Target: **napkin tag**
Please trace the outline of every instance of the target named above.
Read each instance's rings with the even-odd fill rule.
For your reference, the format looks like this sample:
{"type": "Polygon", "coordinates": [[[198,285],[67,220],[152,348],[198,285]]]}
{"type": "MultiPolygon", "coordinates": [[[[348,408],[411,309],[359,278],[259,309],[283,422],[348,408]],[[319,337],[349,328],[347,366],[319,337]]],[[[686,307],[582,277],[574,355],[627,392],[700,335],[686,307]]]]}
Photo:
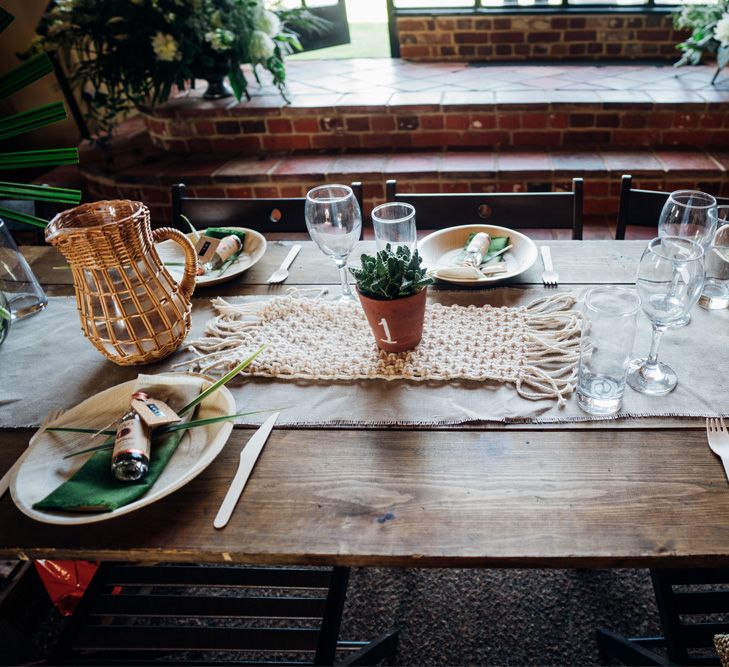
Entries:
{"type": "Polygon", "coordinates": [[[153,428],[181,421],[181,417],[168,405],[163,401],[152,398],[145,400],[134,399],[131,403],[131,408],[139,415],[141,419],[148,427],[153,428]]]}
{"type": "Polygon", "coordinates": [[[217,249],[221,242],[221,239],[215,238],[210,236],[202,235],[196,243],[195,249],[198,256],[198,262],[201,266],[213,260],[213,258],[217,249]]]}

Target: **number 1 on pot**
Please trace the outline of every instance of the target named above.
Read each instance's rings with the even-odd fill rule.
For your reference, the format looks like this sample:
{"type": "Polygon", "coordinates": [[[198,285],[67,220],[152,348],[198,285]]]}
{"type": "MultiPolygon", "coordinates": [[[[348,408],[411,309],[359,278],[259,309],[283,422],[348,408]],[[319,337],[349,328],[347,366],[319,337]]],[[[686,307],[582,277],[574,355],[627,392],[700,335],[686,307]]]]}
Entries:
{"type": "Polygon", "coordinates": [[[382,318],[379,323],[383,328],[386,337],[382,340],[387,343],[391,344],[395,344],[398,342],[391,339],[389,327],[387,322],[385,318],[382,318]]]}

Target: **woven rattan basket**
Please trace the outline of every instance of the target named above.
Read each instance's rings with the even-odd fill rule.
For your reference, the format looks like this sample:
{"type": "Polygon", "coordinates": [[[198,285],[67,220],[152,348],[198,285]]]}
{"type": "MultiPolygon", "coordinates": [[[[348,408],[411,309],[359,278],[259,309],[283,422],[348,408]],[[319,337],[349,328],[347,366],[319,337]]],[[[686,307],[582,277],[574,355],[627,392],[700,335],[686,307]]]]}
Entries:
{"type": "Polygon", "coordinates": [[[194,248],[184,234],[170,227],[151,231],[149,210],[140,202],[116,200],[90,203],[66,211],[56,216],[46,228],[45,239],[64,254],[71,267],[83,332],[99,351],[112,361],[121,365],[144,364],[164,358],[176,350],[183,341],[190,328],[191,295],[194,290],[197,260],[194,248]],[[185,273],[178,285],[163,265],[153,244],[168,239],[178,242],[185,251],[185,273]]]}

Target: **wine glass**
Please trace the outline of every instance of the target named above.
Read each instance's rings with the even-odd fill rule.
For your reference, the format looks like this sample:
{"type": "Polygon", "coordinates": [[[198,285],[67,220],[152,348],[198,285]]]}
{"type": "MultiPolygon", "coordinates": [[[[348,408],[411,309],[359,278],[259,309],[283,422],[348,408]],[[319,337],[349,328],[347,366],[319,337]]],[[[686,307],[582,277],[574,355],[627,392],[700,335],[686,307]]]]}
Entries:
{"type": "Polygon", "coordinates": [[[685,315],[698,301],[704,281],[704,249],[699,243],[690,239],[676,236],[665,236],[652,239],[641,258],[636,279],[637,290],[641,298],[643,310],[652,324],[653,332],[651,348],[647,358],[637,359],[631,362],[628,383],[636,391],[651,395],[665,395],[674,389],[677,384],[677,374],[668,366],[658,361],[658,350],[661,339],[666,329],[685,315]]]}
{"type": "Polygon", "coordinates": [[[706,277],[699,305],[707,309],[722,309],[729,306],[729,206],[718,206],[715,214],[716,228],[712,240],[705,252],[706,277]]]}
{"type": "Polygon", "coordinates": [[[341,288],[342,292],[339,301],[357,301],[349,285],[346,268],[347,258],[360,238],[362,223],[360,207],[351,188],[344,185],[322,185],[311,190],[306,194],[305,218],[309,234],[323,253],[332,257],[340,272],[341,288]]]}
{"type": "MultiPolygon", "coordinates": [[[[678,190],[670,194],[660,214],[658,225],[658,236],[676,236],[692,239],[701,245],[706,253],[716,228],[716,211],[717,203],[714,197],[704,192],[693,190],[678,190]]],[[[691,315],[687,312],[684,316],[671,325],[676,328],[689,325],[691,315]]]]}

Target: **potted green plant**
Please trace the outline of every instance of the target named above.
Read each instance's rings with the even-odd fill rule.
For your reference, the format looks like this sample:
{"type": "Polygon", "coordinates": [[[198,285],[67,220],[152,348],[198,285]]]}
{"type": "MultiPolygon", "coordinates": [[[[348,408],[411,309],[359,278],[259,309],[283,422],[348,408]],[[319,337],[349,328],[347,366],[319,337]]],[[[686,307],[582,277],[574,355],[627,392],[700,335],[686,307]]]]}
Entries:
{"type": "Polygon", "coordinates": [[[416,249],[412,254],[408,246],[399,246],[394,252],[389,244],[383,249],[374,256],[363,254],[361,258],[361,268],[349,268],[354,277],[361,303],[379,348],[387,352],[400,352],[415,348],[422,338],[427,286],[433,282],[426,274],[426,270],[421,267],[422,259],[416,249]]]}
{"type": "Polygon", "coordinates": [[[73,87],[79,91],[86,106],[86,118],[100,138],[109,139],[120,118],[137,108],[144,108],[162,103],[178,90],[184,90],[197,78],[207,78],[209,85],[205,97],[214,99],[234,94],[238,100],[247,95],[248,82],[242,66],[250,65],[250,73],[258,80],[262,70],[268,73],[285,98],[285,56],[301,48],[297,32],[318,33],[330,25],[304,8],[270,10],[263,0],[56,0],[42,20],[33,49],[60,54],[73,87]],[[233,91],[223,81],[226,73],[233,91]]]}

